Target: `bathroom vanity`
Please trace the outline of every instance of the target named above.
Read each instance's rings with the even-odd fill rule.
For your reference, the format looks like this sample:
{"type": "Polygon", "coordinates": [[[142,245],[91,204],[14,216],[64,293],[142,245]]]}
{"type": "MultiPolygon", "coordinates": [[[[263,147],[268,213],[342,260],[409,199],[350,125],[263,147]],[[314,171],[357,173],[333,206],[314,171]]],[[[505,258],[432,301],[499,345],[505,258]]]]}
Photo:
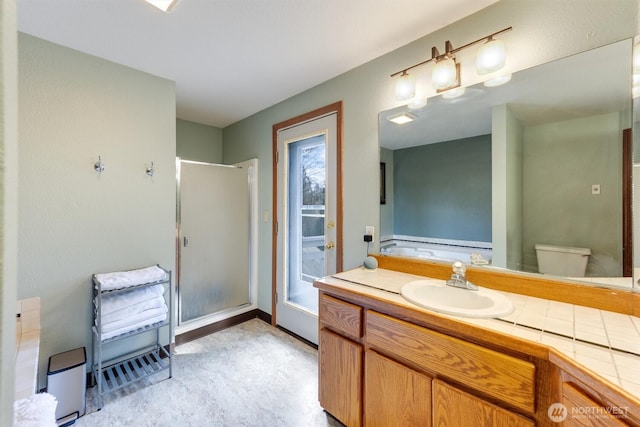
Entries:
{"type": "MultiPolygon", "coordinates": [[[[319,290],[319,398],[321,406],[347,426],[517,426],[591,425],[604,426],[640,426],[640,399],[636,389],[615,383],[599,372],[597,365],[576,361],[572,352],[564,351],[560,336],[554,346],[527,339],[500,320],[455,317],[424,309],[405,300],[398,292],[402,285],[425,276],[446,279],[451,274],[450,265],[390,257],[378,257],[379,268],[374,271],[355,269],[316,281],[315,285],[319,290]]],[[[468,271],[469,279],[481,285],[500,290],[507,282],[524,296],[546,291],[513,274],[494,272],[488,274],[480,269],[468,271]]],[[[556,300],[584,305],[584,301],[566,301],[574,298],[585,298],[560,287],[556,300]]],[[[623,363],[640,377],[640,356],[622,352],[630,358],[623,363]]],[[[548,298],[548,295],[532,295],[533,298],[548,298]]]]}

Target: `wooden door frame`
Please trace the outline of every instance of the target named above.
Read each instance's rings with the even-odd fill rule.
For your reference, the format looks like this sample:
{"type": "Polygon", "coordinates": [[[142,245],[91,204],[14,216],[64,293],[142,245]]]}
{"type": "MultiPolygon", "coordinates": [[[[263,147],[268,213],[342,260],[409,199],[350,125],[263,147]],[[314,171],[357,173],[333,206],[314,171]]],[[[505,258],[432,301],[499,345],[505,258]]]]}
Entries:
{"type": "Polygon", "coordinates": [[[276,326],[277,322],[276,302],[277,284],[277,265],[278,259],[277,254],[278,212],[278,189],[279,183],[277,170],[278,166],[278,132],[283,129],[315,119],[336,112],[337,130],[336,148],[337,152],[336,189],[336,269],[339,273],[343,267],[343,232],[342,179],[342,131],[343,111],[342,100],[334,103],[273,125],[272,132],[272,174],[273,178],[272,187],[272,285],[271,325],[276,326]]]}

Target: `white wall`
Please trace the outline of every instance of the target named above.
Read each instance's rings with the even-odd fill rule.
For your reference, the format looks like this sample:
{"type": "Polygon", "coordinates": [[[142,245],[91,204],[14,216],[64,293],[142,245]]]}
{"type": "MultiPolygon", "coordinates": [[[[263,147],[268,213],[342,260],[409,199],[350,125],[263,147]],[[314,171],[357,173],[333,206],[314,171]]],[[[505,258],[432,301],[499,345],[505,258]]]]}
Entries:
{"type": "Polygon", "coordinates": [[[16,9],[14,0],[0,0],[0,7],[0,212],[0,355],[0,425],[5,426],[12,425],[14,391],[15,337],[16,325],[15,321],[17,282],[17,153],[17,70],[16,9]]]}
{"type": "Polygon", "coordinates": [[[176,151],[175,88],[173,82],[156,77],[23,34],[18,35],[19,104],[19,187],[18,298],[41,296],[41,331],[40,384],[44,386],[48,356],[85,345],[90,358],[91,342],[91,277],[93,273],[123,270],[157,264],[173,271],[175,260],[175,157],[176,151]],[[100,175],[93,169],[100,154],[106,170],[100,175]],[[151,178],[144,173],[152,160],[157,172],[151,178]]]}
{"type": "MultiPolygon", "coordinates": [[[[393,100],[393,81],[389,75],[405,67],[429,58],[432,45],[443,51],[445,40],[450,40],[455,47],[509,26],[514,29],[500,37],[506,42],[509,56],[506,69],[517,71],[635,35],[637,31],[638,2],[634,0],[591,1],[579,0],[503,0],[473,15],[426,36],[410,44],[282,102],[224,129],[224,160],[229,163],[256,156],[262,164],[271,165],[271,125],[342,99],[344,110],[343,156],[344,234],[344,269],[353,268],[361,263],[367,245],[361,241],[365,225],[380,224],[378,182],[379,176],[378,115],[380,111],[399,106],[393,100]]],[[[259,261],[259,308],[267,312],[271,312],[271,223],[260,222],[259,233],[259,253],[264,254],[259,261]]],[[[260,212],[272,210],[272,169],[264,166],[260,172],[260,212]]],[[[473,77],[474,49],[468,49],[457,56],[462,63],[463,86],[479,82],[473,77]]]]}

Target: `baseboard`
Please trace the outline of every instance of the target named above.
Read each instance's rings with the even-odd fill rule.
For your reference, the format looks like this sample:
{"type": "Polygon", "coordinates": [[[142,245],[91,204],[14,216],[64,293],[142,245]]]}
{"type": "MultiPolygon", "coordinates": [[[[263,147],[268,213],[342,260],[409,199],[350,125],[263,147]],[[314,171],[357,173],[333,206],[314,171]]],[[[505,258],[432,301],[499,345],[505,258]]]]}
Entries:
{"type": "Polygon", "coordinates": [[[208,335],[239,324],[255,318],[262,320],[270,324],[271,322],[271,315],[258,309],[255,309],[248,312],[244,313],[192,330],[176,336],[175,339],[175,345],[179,345],[208,335]]]}
{"type": "Polygon", "coordinates": [[[316,350],[318,349],[318,345],[308,340],[293,332],[278,325],[277,328],[295,338],[311,347],[315,348],[316,350]]]}

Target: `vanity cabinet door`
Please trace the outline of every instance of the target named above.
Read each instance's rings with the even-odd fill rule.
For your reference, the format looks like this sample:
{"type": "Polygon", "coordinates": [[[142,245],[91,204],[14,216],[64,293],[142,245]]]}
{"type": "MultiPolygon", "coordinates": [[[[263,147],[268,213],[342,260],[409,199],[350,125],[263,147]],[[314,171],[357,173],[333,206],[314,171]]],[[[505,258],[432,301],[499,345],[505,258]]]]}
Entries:
{"type": "Polygon", "coordinates": [[[472,425],[476,427],[534,427],[535,423],[528,419],[462,391],[436,378],[433,382],[433,427],[456,427],[472,425]]]}
{"type": "Polygon", "coordinates": [[[626,408],[610,407],[610,410],[614,409],[618,411],[618,415],[607,413],[602,406],[590,398],[581,390],[572,384],[564,382],[562,386],[562,402],[565,406],[567,411],[567,416],[563,423],[564,427],[582,427],[586,426],[595,427],[620,427],[630,425],[622,421],[626,417],[625,412],[626,408]]]}
{"type": "Polygon", "coordinates": [[[371,310],[366,310],[366,339],[367,347],[392,358],[415,366],[434,377],[444,378],[459,383],[502,402],[531,415],[535,415],[535,365],[528,361],[523,360],[417,325],[371,310]]]}
{"type": "Polygon", "coordinates": [[[320,405],[328,412],[348,427],[357,427],[362,425],[362,387],[363,349],[361,345],[322,328],[319,332],[319,397],[320,405]]]}
{"type": "Polygon", "coordinates": [[[395,426],[410,427],[414,426],[431,427],[431,378],[415,371],[373,352],[365,352],[364,398],[364,422],[367,427],[382,427],[395,426]]]}

